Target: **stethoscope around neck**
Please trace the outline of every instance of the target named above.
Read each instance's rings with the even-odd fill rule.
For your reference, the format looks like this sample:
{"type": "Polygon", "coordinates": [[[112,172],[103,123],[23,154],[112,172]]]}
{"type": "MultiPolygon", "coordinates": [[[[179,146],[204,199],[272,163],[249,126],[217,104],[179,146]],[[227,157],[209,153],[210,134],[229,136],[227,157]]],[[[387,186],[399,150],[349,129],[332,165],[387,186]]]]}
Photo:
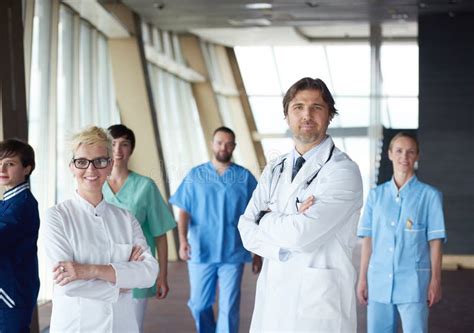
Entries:
{"type": "MultiPolygon", "coordinates": [[[[272,175],[270,185],[270,191],[269,200],[265,202],[268,205],[273,203],[272,199],[275,192],[281,177],[285,168],[285,166],[287,158],[285,157],[277,164],[273,167],[272,171],[272,175]],[[273,180],[275,171],[279,168],[278,172],[278,176],[275,184],[273,186],[273,180]]],[[[330,151],[329,155],[327,159],[318,171],[316,171],[314,175],[309,178],[305,183],[304,189],[308,188],[310,184],[314,181],[321,170],[330,160],[332,158],[335,147],[334,143],[330,150],[330,151]]]]}

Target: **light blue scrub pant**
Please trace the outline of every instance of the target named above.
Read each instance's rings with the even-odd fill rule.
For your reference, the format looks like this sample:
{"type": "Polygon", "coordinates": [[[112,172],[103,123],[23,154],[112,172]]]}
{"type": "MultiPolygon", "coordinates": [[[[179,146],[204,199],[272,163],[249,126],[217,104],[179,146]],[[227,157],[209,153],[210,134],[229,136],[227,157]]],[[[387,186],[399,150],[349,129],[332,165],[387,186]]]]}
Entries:
{"type": "Polygon", "coordinates": [[[198,333],[207,333],[221,332],[238,333],[240,313],[240,290],[244,264],[202,264],[188,263],[188,269],[190,281],[190,297],[188,304],[195,321],[196,328],[198,333]],[[213,305],[215,301],[217,283],[219,287],[218,318],[216,324],[213,311],[213,305]]]}
{"type": "Polygon", "coordinates": [[[369,301],[367,312],[367,333],[397,333],[397,312],[399,313],[404,333],[424,333],[428,332],[428,315],[429,311],[427,302],[416,303],[388,304],[369,301]]]}

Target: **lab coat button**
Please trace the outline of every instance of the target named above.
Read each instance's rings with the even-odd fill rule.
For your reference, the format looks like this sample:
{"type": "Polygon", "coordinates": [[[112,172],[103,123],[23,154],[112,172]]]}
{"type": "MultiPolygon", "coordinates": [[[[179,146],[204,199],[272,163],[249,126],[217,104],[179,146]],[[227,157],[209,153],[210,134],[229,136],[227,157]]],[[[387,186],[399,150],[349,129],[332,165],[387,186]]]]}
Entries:
{"type": "Polygon", "coordinates": [[[391,252],[393,252],[393,247],[390,247],[389,250],[391,252]]]}
{"type": "Polygon", "coordinates": [[[395,226],[395,222],[393,220],[391,223],[391,226],[395,226]]]}
{"type": "Polygon", "coordinates": [[[399,196],[398,198],[397,196],[395,199],[396,202],[399,202],[400,200],[399,196]]]}
{"type": "Polygon", "coordinates": [[[392,278],[392,274],[390,272],[389,276],[390,280],[392,278]]]}

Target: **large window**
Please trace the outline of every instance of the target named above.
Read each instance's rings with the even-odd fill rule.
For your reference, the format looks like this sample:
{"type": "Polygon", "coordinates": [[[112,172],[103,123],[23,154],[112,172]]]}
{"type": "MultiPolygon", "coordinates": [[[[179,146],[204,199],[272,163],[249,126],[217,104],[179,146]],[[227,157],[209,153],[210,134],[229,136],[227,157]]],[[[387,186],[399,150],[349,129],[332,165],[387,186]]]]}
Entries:
{"type": "Polygon", "coordinates": [[[415,129],[418,128],[418,47],[413,43],[408,44],[396,43],[384,43],[381,48],[381,62],[383,82],[384,102],[382,112],[382,124],[387,128],[415,129]]]}
{"type": "MultiPolygon", "coordinates": [[[[196,104],[192,91],[190,82],[170,72],[170,68],[165,65],[158,65],[150,61],[148,67],[161,142],[166,143],[162,145],[163,152],[170,190],[173,194],[191,167],[207,161],[207,150],[196,104]]],[[[143,42],[152,50],[148,51],[165,58],[168,64],[178,64],[184,67],[184,62],[178,40],[174,34],[165,31],[161,31],[147,24],[142,24],[143,42]]]]}
{"type": "MultiPolygon", "coordinates": [[[[94,27],[80,18],[78,14],[66,7],[49,0],[35,2],[33,25],[32,52],[30,73],[29,106],[28,118],[29,128],[29,141],[35,150],[36,160],[36,168],[31,177],[32,190],[39,203],[40,216],[49,207],[71,196],[74,185],[73,179],[68,169],[68,164],[71,157],[70,148],[68,144],[70,136],[81,128],[91,125],[106,127],[120,120],[115,105],[115,98],[108,55],[107,38],[94,27]]],[[[39,255],[41,286],[39,302],[51,298],[52,286],[52,279],[46,267],[45,257],[40,243],[39,255]]]]}
{"type": "Polygon", "coordinates": [[[51,50],[51,33],[52,6],[50,1],[35,1],[35,13],[33,21],[32,53],[31,58],[29,100],[28,114],[29,140],[35,151],[36,159],[36,168],[31,177],[31,185],[41,208],[47,207],[48,190],[47,171],[51,162],[47,157],[49,153],[47,140],[44,134],[48,132],[48,120],[50,116],[50,90],[51,66],[50,61],[53,50],[51,50]]]}
{"type": "Polygon", "coordinates": [[[60,11],[58,34],[57,109],[56,143],[57,163],[57,179],[66,181],[57,181],[56,193],[57,203],[71,197],[74,187],[74,183],[67,166],[71,157],[68,141],[72,134],[87,126],[94,125],[106,128],[111,125],[120,122],[118,111],[115,106],[115,96],[108,50],[107,40],[105,36],[67,7],[61,6],[60,11]]]}
{"type": "Polygon", "coordinates": [[[338,147],[344,151],[357,162],[361,170],[365,191],[371,186],[369,178],[370,170],[370,141],[368,133],[371,103],[380,98],[382,102],[382,123],[385,127],[396,128],[418,128],[418,48],[415,42],[402,44],[386,43],[382,44],[380,60],[382,73],[382,96],[371,96],[371,51],[369,42],[353,43],[347,44],[323,44],[300,46],[271,46],[237,47],[236,54],[258,130],[262,138],[262,143],[267,160],[271,159],[292,149],[293,143],[283,114],[282,99],[285,92],[294,82],[303,77],[321,78],[327,84],[335,99],[339,115],[334,118],[329,128],[338,147]]]}

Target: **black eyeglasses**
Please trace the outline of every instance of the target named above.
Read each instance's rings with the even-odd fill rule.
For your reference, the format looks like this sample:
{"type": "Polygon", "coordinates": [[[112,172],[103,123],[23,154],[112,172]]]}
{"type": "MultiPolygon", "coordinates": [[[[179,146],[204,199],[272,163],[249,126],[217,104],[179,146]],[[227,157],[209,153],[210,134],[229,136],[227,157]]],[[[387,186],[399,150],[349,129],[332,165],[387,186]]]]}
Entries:
{"type": "Polygon", "coordinates": [[[91,163],[97,169],[102,169],[106,168],[109,164],[111,160],[111,158],[107,157],[101,157],[93,160],[89,160],[84,158],[73,158],[71,162],[72,162],[77,169],[87,169],[91,163]]]}

